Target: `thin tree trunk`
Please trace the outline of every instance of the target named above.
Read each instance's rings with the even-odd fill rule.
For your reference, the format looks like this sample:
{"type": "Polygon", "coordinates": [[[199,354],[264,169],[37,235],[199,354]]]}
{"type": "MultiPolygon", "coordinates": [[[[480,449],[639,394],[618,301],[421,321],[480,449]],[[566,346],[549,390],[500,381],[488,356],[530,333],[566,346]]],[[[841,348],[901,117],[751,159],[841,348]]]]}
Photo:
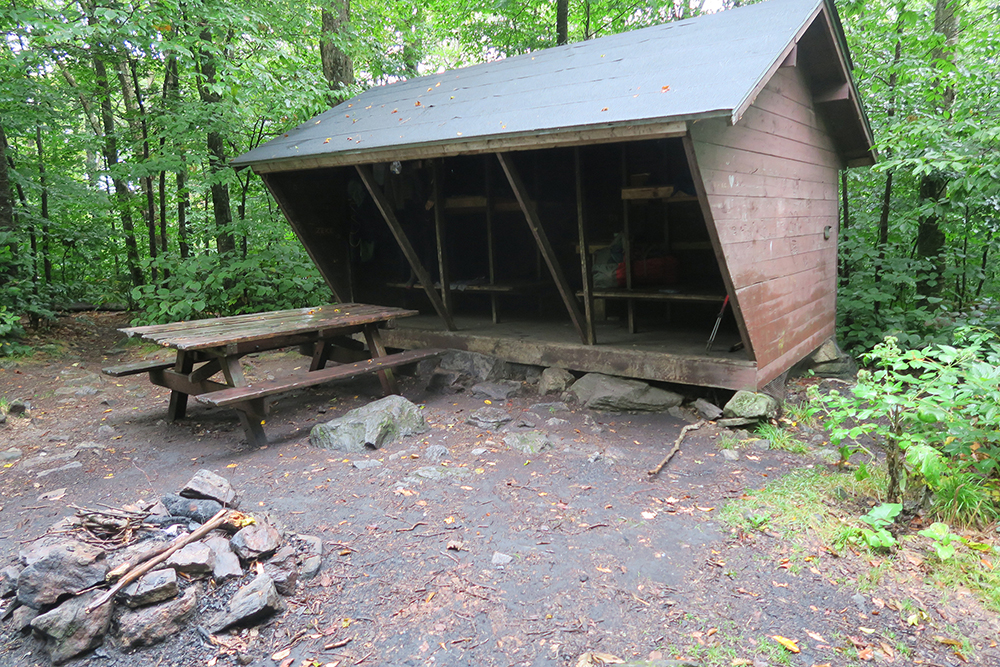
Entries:
{"type": "MultiPolygon", "coordinates": [[[[877,241],[878,257],[874,271],[874,282],[876,286],[881,282],[882,272],[886,261],[889,232],[889,221],[891,208],[893,179],[893,173],[890,169],[887,173],[880,214],[878,242],[877,241]]],[[[889,125],[896,112],[896,90],[898,79],[898,70],[902,52],[902,45],[903,25],[902,18],[898,18],[896,25],[896,40],[893,59],[888,82],[889,101],[886,114],[889,125]]],[[[874,301],[874,315],[879,315],[880,301],[874,301]]],[[[901,16],[905,7],[902,3],[898,9],[901,16]]],[[[891,157],[891,149],[888,149],[886,157],[891,157]]]]}
{"type": "MultiPolygon", "coordinates": [[[[124,179],[116,173],[119,162],[119,156],[111,94],[106,65],[97,53],[97,49],[90,49],[100,104],[100,112],[104,143],[102,147],[107,168],[111,175],[121,219],[126,249],[126,261],[133,286],[137,287],[143,285],[145,281],[140,266],[131,208],[132,193],[124,179]]],[[[93,4],[84,2],[84,6],[88,15],[88,23],[92,26],[98,23],[95,17],[93,4]]]]}
{"type": "MultiPolygon", "coordinates": [[[[917,281],[917,293],[924,296],[933,296],[939,294],[943,285],[943,276],[945,269],[944,251],[946,238],[941,226],[941,220],[937,207],[946,200],[948,183],[947,177],[942,172],[932,172],[921,177],[919,194],[922,205],[932,205],[931,212],[922,216],[919,222],[916,241],[917,256],[931,262],[937,277],[917,281]]],[[[943,35],[945,39],[944,46],[934,49],[931,56],[933,63],[951,62],[958,37],[957,8],[962,0],[936,0],[935,11],[935,32],[943,35]]],[[[944,116],[949,115],[954,99],[954,90],[950,86],[945,89],[938,111],[944,116]]],[[[932,88],[937,88],[939,82],[935,82],[932,88]]]]}
{"type": "MultiPolygon", "coordinates": [[[[7,140],[2,122],[0,125],[0,233],[5,234],[4,245],[16,259],[18,252],[18,247],[14,237],[16,225],[11,186],[6,150],[7,146],[7,140]]],[[[14,271],[13,265],[8,268],[7,275],[10,276],[14,271]]]]}
{"type": "Polygon", "coordinates": [[[346,98],[346,88],[355,82],[352,59],[340,46],[345,42],[344,31],[350,20],[350,0],[330,0],[328,6],[323,8],[321,14],[321,28],[320,51],[323,74],[331,89],[331,105],[346,98]]]}
{"type": "Polygon", "coordinates": [[[992,225],[989,229],[987,238],[983,250],[981,266],[981,276],[975,294],[975,299],[979,299],[982,290],[986,280],[989,250],[990,249],[994,233],[992,225]]]}
{"type": "Polygon", "coordinates": [[[568,0],[557,0],[556,25],[556,41],[557,45],[564,45],[568,43],[568,0]]]}
{"type": "Polygon", "coordinates": [[[50,254],[50,223],[48,203],[48,188],[40,123],[36,123],[35,141],[37,150],[40,192],[41,244],[43,271],[43,276],[46,284],[52,284],[52,266],[50,254]]]}
{"type": "MultiPolygon", "coordinates": [[[[220,180],[218,174],[226,168],[226,157],[224,141],[220,132],[213,121],[207,134],[207,146],[209,153],[209,164],[212,177],[211,193],[216,229],[216,243],[218,252],[223,255],[235,252],[235,242],[232,232],[232,215],[228,185],[220,180]]],[[[222,96],[211,88],[217,81],[217,66],[215,57],[208,48],[200,48],[199,53],[199,68],[201,77],[197,85],[202,102],[210,106],[213,116],[216,115],[213,107],[219,104],[222,96]]],[[[200,34],[200,38],[204,44],[212,44],[212,32],[206,28],[200,34]]]]}
{"type": "MultiPolygon", "coordinates": [[[[151,156],[148,135],[148,128],[145,110],[137,74],[135,61],[130,59],[128,63],[128,72],[130,78],[125,75],[125,63],[121,63],[119,70],[124,89],[126,79],[129,83],[130,93],[125,96],[126,101],[131,98],[132,102],[126,104],[132,106],[132,112],[136,118],[135,123],[142,141],[142,158],[144,163],[148,164],[151,156]]],[[[141,180],[146,200],[145,216],[147,229],[149,251],[151,260],[156,260],[159,253],[156,224],[156,207],[151,174],[147,173],[141,180]]],[[[158,282],[158,269],[155,261],[151,265],[151,282],[158,282]]]]}
{"type": "Polygon", "coordinates": [[[186,211],[190,204],[190,196],[188,191],[185,186],[186,172],[182,156],[182,167],[176,174],[176,188],[178,195],[177,213],[178,229],[179,250],[181,259],[187,259],[190,255],[190,248],[188,242],[188,233],[186,221],[186,211]]]}

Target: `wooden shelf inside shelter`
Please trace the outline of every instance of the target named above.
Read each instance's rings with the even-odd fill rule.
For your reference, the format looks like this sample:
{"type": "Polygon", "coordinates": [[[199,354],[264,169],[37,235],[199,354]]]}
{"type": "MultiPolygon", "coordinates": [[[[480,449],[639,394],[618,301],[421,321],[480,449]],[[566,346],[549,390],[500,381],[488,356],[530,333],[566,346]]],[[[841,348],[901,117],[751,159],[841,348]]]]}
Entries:
{"type": "Polygon", "coordinates": [[[675,193],[675,188],[672,186],[643,186],[641,187],[623,187],[621,191],[621,196],[623,200],[646,200],[659,199],[670,203],[677,202],[688,202],[699,201],[696,196],[689,195],[682,193],[675,193]]]}
{"type": "MultiPolygon", "coordinates": [[[[725,294],[695,291],[684,291],[665,288],[657,288],[612,289],[595,289],[592,293],[593,298],[624,299],[635,299],[665,301],[670,302],[689,302],[720,303],[725,300],[725,294]]],[[[583,292],[579,291],[576,295],[583,296],[583,292]]]]}
{"type": "MultiPolygon", "coordinates": [[[[496,294],[510,294],[527,292],[550,286],[548,283],[536,281],[515,281],[490,284],[465,284],[453,282],[450,286],[450,292],[462,292],[496,294]]],[[[418,283],[412,284],[400,282],[387,283],[388,287],[404,289],[423,290],[423,286],[418,283]]],[[[440,289],[440,284],[435,284],[434,289],[440,289]]]]}

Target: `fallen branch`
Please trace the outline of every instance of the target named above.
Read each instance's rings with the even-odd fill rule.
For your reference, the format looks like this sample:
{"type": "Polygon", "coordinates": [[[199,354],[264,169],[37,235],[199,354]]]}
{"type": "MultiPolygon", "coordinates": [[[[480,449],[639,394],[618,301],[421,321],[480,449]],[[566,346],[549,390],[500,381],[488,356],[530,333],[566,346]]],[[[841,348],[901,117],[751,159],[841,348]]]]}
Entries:
{"type": "Polygon", "coordinates": [[[657,475],[667,464],[679,450],[682,442],[688,432],[697,429],[706,424],[706,421],[703,420],[696,423],[686,425],[682,428],[678,437],[672,449],[654,470],[647,471],[650,477],[657,475]]]}
{"type": "Polygon", "coordinates": [[[146,561],[125,574],[105,593],[86,606],[85,611],[89,613],[106,603],[123,588],[169,558],[174,553],[188,544],[197,540],[204,536],[212,530],[223,524],[232,510],[223,508],[207,522],[191,533],[176,538],[167,549],[160,554],[146,561]]]}

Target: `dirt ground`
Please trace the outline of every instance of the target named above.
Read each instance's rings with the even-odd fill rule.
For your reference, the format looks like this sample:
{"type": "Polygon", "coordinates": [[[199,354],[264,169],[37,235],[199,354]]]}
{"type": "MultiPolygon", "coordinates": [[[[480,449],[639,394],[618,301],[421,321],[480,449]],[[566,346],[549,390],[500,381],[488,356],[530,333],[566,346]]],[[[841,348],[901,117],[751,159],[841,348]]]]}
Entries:
{"type": "MultiPolygon", "coordinates": [[[[322,572],[288,600],[288,611],[257,628],[210,639],[194,623],[172,641],[127,655],[110,642],[79,662],[117,667],[251,664],[274,667],[273,653],[290,646],[291,665],[529,665],[539,667],[573,665],[584,651],[600,651],[631,659],[688,657],[703,665],[964,664],[939,636],[966,639],[969,664],[1000,665],[996,620],[965,593],[932,589],[892,576],[860,595],[856,582],[874,563],[859,553],[837,558],[818,545],[812,553],[768,533],[740,534],[717,519],[723,504],[798,467],[824,465],[816,455],[744,448],[735,462],[723,458],[714,425],[692,432],[665,472],[651,480],[647,474],[671,447],[684,422],[668,416],[529,410],[544,399],[528,384],[503,408],[553,435],[558,446],[531,458],[506,448],[501,437],[464,423],[482,398],[428,391],[426,378],[403,377],[402,394],[424,408],[431,431],[359,457],[382,460],[382,466],[357,470],[347,458],[309,446],[309,428],[380,396],[375,377],[315,388],[277,402],[267,423],[268,446],[248,448],[233,412],[193,404],[179,423],[166,422],[167,393],[140,376],[116,379],[100,376],[100,367],[138,359],[150,349],[122,345],[122,315],[88,313],[62,319],[44,338],[43,354],[0,369],[0,398],[30,400],[30,418],[10,418],[0,428],[0,449],[21,448],[23,457],[0,466],[0,559],[12,563],[22,545],[78,506],[118,505],[175,491],[201,467],[228,477],[240,492],[243,510],[266,512],[287,529],[320,536],[327,547],[322,572]],[[455,472],[444,480],[404,481],[419,467],[435,464],[422,455],[429,445],[444,445],[451,453],[441,462],[455,472]],[[894,602],[905,598],[927,610],[930,617],[910,626],[894,602]],[[776,635],[797,640],[801,653],[790,653],[772,639],[776,635]],[[39,500],[43,493],[66,489],[59,501],[39,500]],[[507,565],[493,564],[495,552],[514,557],[507,565]],[[75,460],[83,466],[43,474],[75,460]]],[[[48,665],[39,642],[3,627],[1,665],[48,665]]],[[[290,351],[245,358],[249,373],[259,379],[306,362],[290,351]]]]}

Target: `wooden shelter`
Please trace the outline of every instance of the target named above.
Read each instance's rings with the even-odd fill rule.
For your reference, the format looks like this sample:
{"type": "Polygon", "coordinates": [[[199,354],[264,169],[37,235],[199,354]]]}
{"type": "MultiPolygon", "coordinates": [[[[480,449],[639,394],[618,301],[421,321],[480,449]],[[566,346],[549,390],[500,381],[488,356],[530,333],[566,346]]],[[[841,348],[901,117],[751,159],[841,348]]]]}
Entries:
{"type": "Polygon", "coordinates": [[[851,75],[851,63],[836,9],[829,0],[769,0],[763,3],[413,79],[369,90],[233,161],[259,173],[338,299],[421,309],[422,314],[384,332],[385,344],[396,347],[448,347],[496,354],[511,361],[729,389],[762,388],[835,334],[839,169],[874,163],[871,132],[851,75]],[[711,348],[707,344],[721,310],[723,321],[711,348]]]}

